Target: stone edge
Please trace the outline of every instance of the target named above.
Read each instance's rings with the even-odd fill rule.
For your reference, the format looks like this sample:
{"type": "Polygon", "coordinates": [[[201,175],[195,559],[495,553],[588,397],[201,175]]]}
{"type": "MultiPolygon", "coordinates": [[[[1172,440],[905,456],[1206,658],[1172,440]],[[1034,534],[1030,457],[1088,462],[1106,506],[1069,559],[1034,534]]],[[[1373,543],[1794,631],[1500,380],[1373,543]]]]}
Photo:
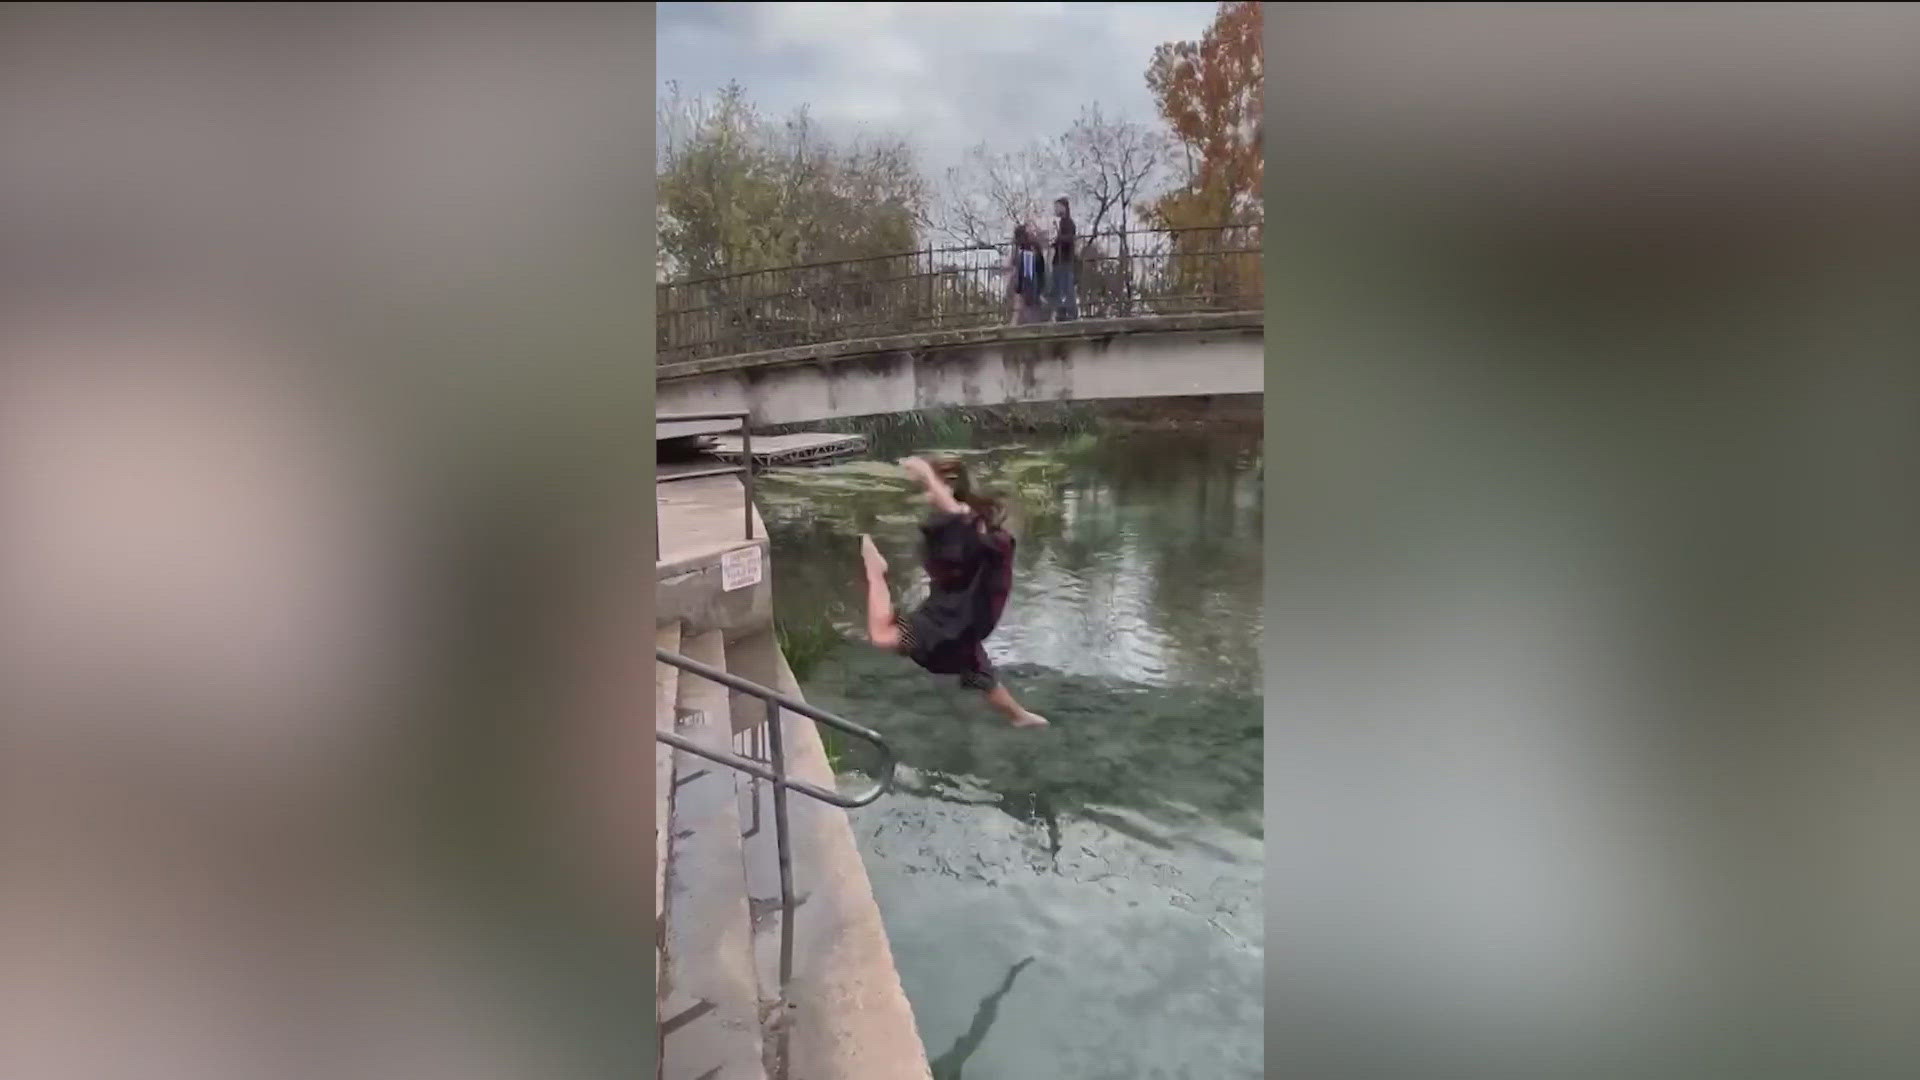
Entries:
{"type": "Polygon", "coordinates": [[[947,331],[932,331],[878,338],[857,339],[664,364],[656,367],[656,382],[744,369],[856,360],[879,354],[994,343],[1017,343],[1149,333],[1171,333],[1264,328],[1263,310],[1167,316],[1153,316],[1016,326],[993,326],[947,331]]]}

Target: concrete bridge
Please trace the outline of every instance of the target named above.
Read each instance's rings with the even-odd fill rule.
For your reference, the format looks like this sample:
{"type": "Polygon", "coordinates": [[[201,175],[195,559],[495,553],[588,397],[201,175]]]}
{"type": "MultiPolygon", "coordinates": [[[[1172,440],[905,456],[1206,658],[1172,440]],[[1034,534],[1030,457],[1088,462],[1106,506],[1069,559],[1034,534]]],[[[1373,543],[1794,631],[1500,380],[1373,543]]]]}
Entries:
{"type": "MultiPolygon", "coordinates": [[[[1257,310],[1097,319],[1032,325],[980,327],[819,344],[661,365],[656,376],[657,409],[662,412],[749,411],[756,427],[967,405],[1262,393],[1264,385],[1264,314],[1257,310]]],[[[659,431],[662,437],[699,432],[698,427],[659,431]]]]}

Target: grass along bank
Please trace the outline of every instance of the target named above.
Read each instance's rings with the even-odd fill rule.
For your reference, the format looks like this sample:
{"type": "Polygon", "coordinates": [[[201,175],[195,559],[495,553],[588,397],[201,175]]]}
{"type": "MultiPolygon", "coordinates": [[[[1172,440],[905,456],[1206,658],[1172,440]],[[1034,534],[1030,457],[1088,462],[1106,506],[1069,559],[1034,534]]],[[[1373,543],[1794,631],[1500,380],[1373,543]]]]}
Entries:
{"type": "MultiPolygon", "coordinates": [[[[804,685],[823,659],[841,643],[841,636],[834,626],[825,622],[796,624],[776,618],[774,628],[777,645],[784,655],[796,681],[804,685]]],[[[837,730],[825,725],[816,725],[830,766],[835,773],[842,771],[844,761],[848,760],[844,736],[837,730]]]]}

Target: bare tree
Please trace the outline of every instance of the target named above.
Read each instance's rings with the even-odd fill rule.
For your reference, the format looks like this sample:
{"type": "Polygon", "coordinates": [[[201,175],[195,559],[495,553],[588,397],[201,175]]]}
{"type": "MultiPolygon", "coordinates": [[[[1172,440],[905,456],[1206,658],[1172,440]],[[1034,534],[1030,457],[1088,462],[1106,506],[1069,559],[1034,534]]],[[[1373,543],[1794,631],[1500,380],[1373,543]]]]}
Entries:
{"type": "Polygon", "coordinates": [[[1081,251],[1088,261],[1083,265],[1081,284],[1084,297],[1104,296],[1116,301],[1121,314],[1130,311],[1134,290],[1128,229],[1136,206],[1145,206],[1163,177],[1173,143],[1159,130],[1120,117],[1108,118],[1096,103],[1084,106],[1075,122],[1055,143],[1052,149],[1078,214],[1081,251]],[[1100,231],[1110,227],[1117,233],[1117,262],[1095,259],[1100,231]]]}
{"type": "Polygon", "coordinates": [[[1036,143],[1010,152],[994,153],[984,143],[969,150],[960,164],[946,171],[933,210],[924,223],[928,231],[951,244],[982,247],[1004,245],[1017,224],[1043,222],[1048,206],[1061,189],[1060,159],[1054,146],[1036,143]]]}
{"type": "Polygon", "coordinates": [[[710,104],[698,95],[688,95],[678,81],[668,81],[666,91],[656,108],[656,160],[667,160],[676,156],[706,124],[711,113],[710,104]]]}
{"type": "Polygon", "coordinates": [[[1162,132],[1123,118],[1107,119],[1097,103],[1084,107],[1072,127],[1058,141],[1057,154],[1068,191],[1087,212],[1083,234],[1090,240],[1112,216],[1115,225],[1124,231],[1130,219],[1132,206],[1153,188],[1167,160],[1172,143],[1162,132]]]}

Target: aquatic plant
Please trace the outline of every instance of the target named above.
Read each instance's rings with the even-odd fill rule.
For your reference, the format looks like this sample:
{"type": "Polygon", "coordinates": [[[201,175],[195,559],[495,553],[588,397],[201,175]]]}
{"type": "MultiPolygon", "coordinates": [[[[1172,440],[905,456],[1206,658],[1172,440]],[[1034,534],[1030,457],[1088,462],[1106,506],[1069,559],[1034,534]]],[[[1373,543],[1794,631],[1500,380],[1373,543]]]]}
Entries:
{"type": "MultiPolygon", "coordinates": [[[[774,628],[776,643],[784,655],[796,681],[804,683],[818,667],[821,661],[843,643],[840,632],[828,622],[792,623],[776,618],[774,628]]],[[[840,733],[825,725],[816,725],[830,768],[836,773],[842,771],[847,757],[847,747],[840,733]]]]}
{"type": "Polygon", "coordinates": [[[776,641],[797,681],[804,682],[822,659],[841,644],[839,632],[829,623],[810,623],[794,624],[776,619],[774,627],[776,641]]]}

